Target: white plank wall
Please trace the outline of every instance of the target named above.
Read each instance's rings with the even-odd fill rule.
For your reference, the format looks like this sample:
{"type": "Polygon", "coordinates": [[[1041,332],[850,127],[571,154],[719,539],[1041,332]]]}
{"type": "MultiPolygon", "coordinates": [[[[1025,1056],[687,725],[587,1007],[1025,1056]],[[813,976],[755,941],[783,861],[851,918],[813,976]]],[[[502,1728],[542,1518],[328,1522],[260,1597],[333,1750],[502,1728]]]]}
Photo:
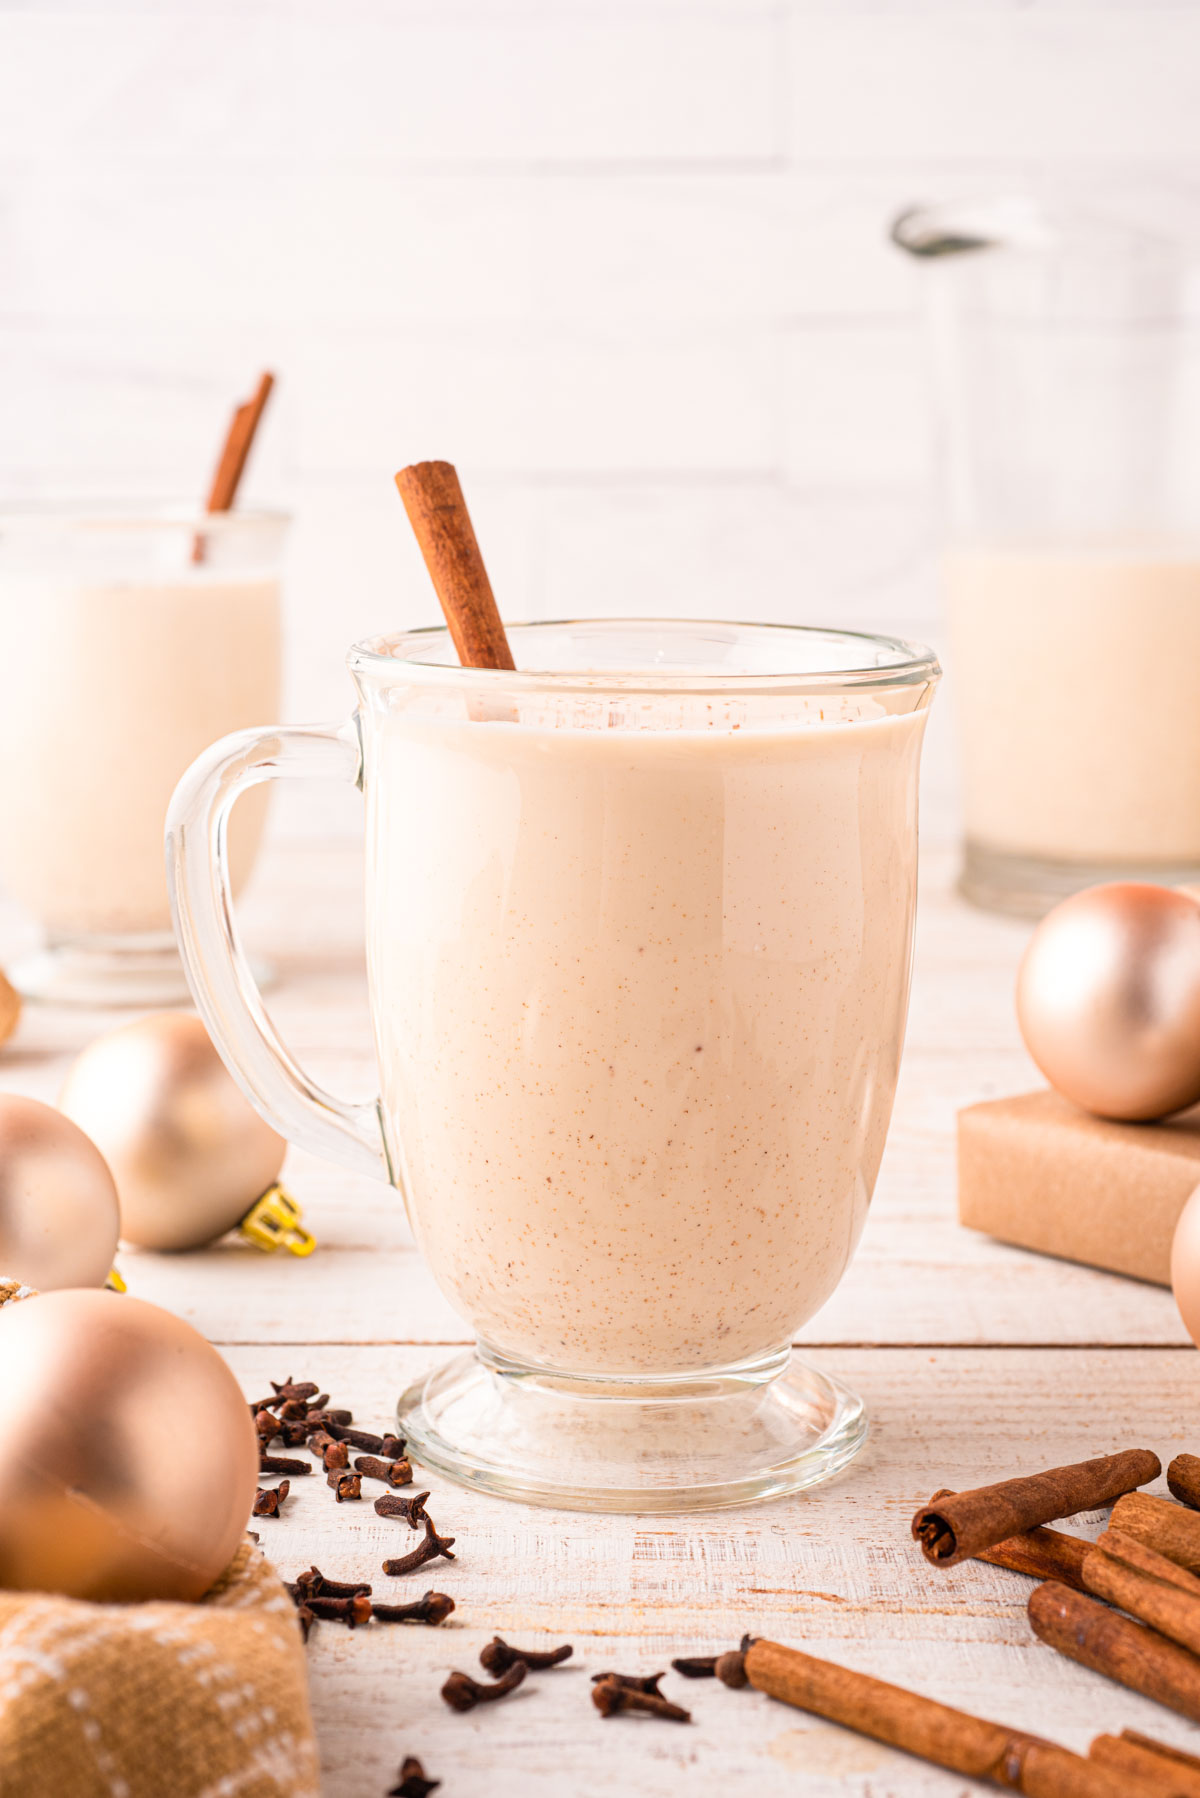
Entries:
{"type": "MultiPolygon", "coordinates": [[[[337,712],[347,700],[341,653],[356,635],[436,615],[389,481],[401,461],[444,454],[461,465],[503,606],[510,617],[627,611],[774,617],[940,636],[932,550],[936,538],[916,272],[886,245],[887,221],[906,202],[1039,180],[1121,210],[1195,223],[1200,176],[1200,116],[1194,102],[1200,18],[1198,4],[823,0],[184,0],[127,5],[10,0],[0,9],[0,504],[56,492],[199,494],[230,403],[268,363],[282,383],[245,492],[291,505],[287,714],[296,718],[337,712]]],[[[927,824],[945,837],[955,821],[952,734],[945,700],[927,755],[927,824]]],[[[351,808],[321,793],[276,808],[284,833],[352,829],[351,808]]]]}

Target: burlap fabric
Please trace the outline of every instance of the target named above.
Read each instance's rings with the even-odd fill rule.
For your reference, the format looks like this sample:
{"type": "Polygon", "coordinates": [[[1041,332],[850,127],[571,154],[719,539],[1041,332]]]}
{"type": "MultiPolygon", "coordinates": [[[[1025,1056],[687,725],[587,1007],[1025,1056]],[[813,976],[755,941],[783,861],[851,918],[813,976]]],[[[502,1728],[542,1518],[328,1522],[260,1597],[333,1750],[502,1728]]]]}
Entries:
{"type": "Polygon", "coordinates": [[[319,1773],[307,1691],[305,1657],[295,1607],[278,1577],[255,1546],[245,1541],[227,1572],[202,1602],[99,1605],[48,1595],[0,1592],[0,1796],[7,1798],[318,1798],[319,1773]]]}

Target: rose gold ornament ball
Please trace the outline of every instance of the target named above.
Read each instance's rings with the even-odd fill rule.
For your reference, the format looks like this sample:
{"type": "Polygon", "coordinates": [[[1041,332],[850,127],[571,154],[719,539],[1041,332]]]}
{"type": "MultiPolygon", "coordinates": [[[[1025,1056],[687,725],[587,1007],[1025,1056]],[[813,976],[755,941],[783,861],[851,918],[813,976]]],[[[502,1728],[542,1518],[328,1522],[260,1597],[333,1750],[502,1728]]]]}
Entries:
{"type": "Polygon", "coordinates": [[[60,1107],[94,1139],[111,1167],[119,1193],[122,1238],[141,1247],[180,1251],[210,1243],[237,1225],[279,1173],[287,1142],[257,1115],[228,1072],[200,1019],[193,1014],[166,1012],[140,1018],[94,1040],[73,1065],[60,1095],[60,1107]]]}
{"type": "Polygon", "coordinates": [[[1200,1186],[1191,1195],[1181,1212],[1173,1238],[1171,1256],[1171,1284],[1180,1314],[1190,1336],[1200,1347],[1200,1186]]]}
{"type": "Polygon", "coordinates": [[[118,1196],[112,1175],[97,1147],[76,1124],[48,1105],[20,1095],[0,1093],[0,1277],[11,1277],[42,1291],[66,1287],[102,1286],[111,1270],[119,1226],[118,1196]]]}
{"type": "Polygon", "coordinates": [[[1200,905],[1188,894],[1147,883],[1117,882],[1094,887],[1060,902],[1038,925],[1027,947],[1017,977],[1017,1013],[1026,1046],[1048,1081],[1075,1104],[1102,1117],[1130,1120],[1158,1119],[1200,1101],[1200,905]]]}
{"type": "Polygon", "coordinates": [[[111,1291],[50,1292],[0,1309],[0,1388],[5,1394],[3,1441],[0,1445],[0,1588],[44,1591],[101,1601],[199,1598],[229,1564],[246,1526],[256,1491],[258,1454],[251,1416],[234,1376],[215,1349],[188,1324],[156,1306],[111,1291]]]}

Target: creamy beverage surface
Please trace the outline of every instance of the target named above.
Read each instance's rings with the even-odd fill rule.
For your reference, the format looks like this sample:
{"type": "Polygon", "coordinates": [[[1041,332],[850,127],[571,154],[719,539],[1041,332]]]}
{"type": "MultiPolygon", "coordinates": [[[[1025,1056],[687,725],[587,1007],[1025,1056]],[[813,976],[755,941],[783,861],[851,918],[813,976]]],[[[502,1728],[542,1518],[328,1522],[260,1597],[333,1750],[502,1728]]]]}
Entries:
{"type": "MultiPolygon", "coordinates": [[[[163,843],[166,812],[175,783],[198,754],[222,734],[277,716],[279,701],[279,597],[277,580],[231,576],[198,568],[176,579],[95,583],[10,574],[0,580],[0,641],[8,684],[0,716],[0,879],[54,937],[170,932],[163,843]]],[[[239,806],[229,829],[235,888],[249,871],[261,832],[265,800],[256,792],[239,806]]]]}
{"type": "Polygon", "coordinates": [[[963,758],[967,836],[982,847],[1057,860],[1135,865],[1200,863],[1200,553],[983,547],[946,555],[944,578],[963,758]]]}
{"type": "Polygon", "coordinates": [[[385,1115],[418,1241],[447,1296],[492,1347],[521,1361],[586,1374],[680,1371],[731,1364],[782,1346],[835,1288],[858,1240],[883,1149],[902,1044],[916,875],[916,774],[924,712],[825,720],[811,700],[811,720],[753,728],[551,728],[548,723],[437,720],[406,711],[368,716],[368,944],[385,1115]]]}

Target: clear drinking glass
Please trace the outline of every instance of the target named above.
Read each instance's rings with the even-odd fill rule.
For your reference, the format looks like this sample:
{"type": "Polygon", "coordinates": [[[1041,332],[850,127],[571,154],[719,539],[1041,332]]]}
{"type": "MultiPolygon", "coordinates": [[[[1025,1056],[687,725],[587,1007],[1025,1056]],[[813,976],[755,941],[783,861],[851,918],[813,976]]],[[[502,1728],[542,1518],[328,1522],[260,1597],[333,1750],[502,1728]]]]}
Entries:
{"type": "Polygon", "coordinates": [[[790,1357],[791,1335],[833,1292],[858,1241],[885,1142],[905,1025],[915,897],[918,767],[925,715],[939,671],[930,652],[889,639],[782,627],[615,620],[511,627],[517,674],[460,668],[444,629],[374,639],[349,654],[359,705],[348,724],[242,733],[214,746],[183,780],[171,807],[168,848],[177,930],[198,1006],[248,1097],[293,1141],[393,1182],[434,1276],[479,1341],[400,1398],[399,1424],[421,1462],[502,1495],[578,1508],[677,1511],[807,1486],[846,1463],[865,1435],[862,1404],[841,1385],[790,1357]],[[228,902],[223,821],[237,794],[263,779],[327,775],[361,783],[367,807],[367,948],[381,1096],[350,1106],[315,1087],[276,1039],[239,951],[228,902]]]}
{"type": "MultiPolygon", "coordinates": [[[[178,778],[214,736],[279,714],[279,562],[287,520],[278,513],[74,510],[0,516],[0,665],[9,670],[0,723],[0,878],[45,930],[46,946],[9,970],[16,985],[30,997],[104,1005],[173,1003],[189,993],[173,936],[161,845],[168,803],[178,778]]],[[[235,890],[250,874],[265,818],[265,794],[257,794],[231,821],[229,855],[235,890]]]]}
{"type": "Polygon", "coordinates": [[[1200,716],[1193,673],[1200,662],[1200,266],[1194,246],[1018,198],[912,211],[893,227],[898,243],[924,260],[942,438],[945,510],[943,579],[962,754],[966,832],[962,888],[973,901],[1004,911],[1036,916],[1070,892],[1113,877],[1194,883],[1200,876],[1200,716]]]}

